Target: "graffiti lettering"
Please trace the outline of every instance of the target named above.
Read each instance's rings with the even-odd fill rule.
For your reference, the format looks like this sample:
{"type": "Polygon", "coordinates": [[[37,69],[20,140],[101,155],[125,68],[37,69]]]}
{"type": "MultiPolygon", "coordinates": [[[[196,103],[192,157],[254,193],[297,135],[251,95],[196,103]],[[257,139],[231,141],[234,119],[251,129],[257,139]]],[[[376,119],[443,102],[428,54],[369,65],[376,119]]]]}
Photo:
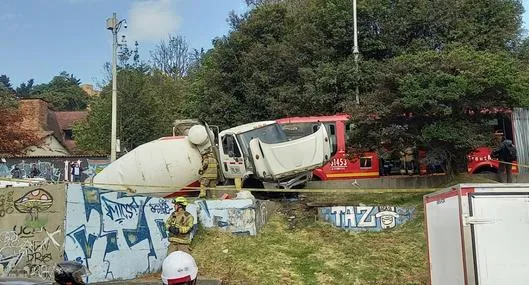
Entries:
{"type": "Polygon", "coordinates": [[[107,216],[111,218],[112,220],[120,223],[124,220],[133,218],[134,216],[138,214],[139,206],[134,198],[132,198],[132,202],[127,204],[118,202],[112,201],[102,196],[101,200],[103,201],[107,216]]]}
{"type": "Polygon", "coordinates": [[[344,206],[340,207],[328,207],[320,208],[319,211],[320,216],[326,221],[331,222],[336,226],[348,230],[379,230],[393,228],[398,225],[403,223],[412,218],[414,209],[405,209],[401,208],[380,206],[381,207],[359,206],[344,206]]]}
{"type": "Polygon", "coordinates": [[[372,217],[371,213],[375,207],[362,206],[358,206],[357,209],[358,213],[363,213],[363,214],[360,219],[358,225],[360,227],[375,227],[376,225],[376,220],[372,217]]]}
{"type": "Polygon", "coordinates": [[[42,227],[41,229],[37,229],[32,227],[26,226],[20,226],[14,225],[13,228],[13,232],[16,233],[17,236],[21,238],[30,238],[34,237],[35,233],[38,232],[42,232],[42,227]]]}
{"type": "Polygon", "coordinates": [[[0,194],[0,217],[4,217],[7,214],[11,214],[14,212],[13,197],[13,191],[8,191],[8,192],[0,194]]]}
{"type": "Polygon", "coordinates": [[[158,199],[160,200],[156,203],[150,203],[149,205],[152,213],[165,214],[170,214],[171,212],[171,208],[168,203],[167,200],[163,199],[158,199]]]}
{"type": "MultiPolygon", "coordinates": [[[[64,255],[65,260],[75,260],[86,265],[92,274],[87,279],[87,284],[115,279],[132,279],[139,273],[154,272],[160,270],[162,262],[165,257],[168,244],[168,237],[164,224],[170,214],[170,204],[164,199],[136,195],[130,196],[123,193],[84,186],[77,184],[70,184],[67,189],[64,255]],[[92,192],[95,199],[87,198],[86,192],[92,192]],[[126,270],[122,269],[125,263],[127,266],[126,270]],[[80,214],[79,209],[85,210],[80,214]]],[[[194,217],[196,222],[196,206],[191,204],[186,208],[194,217]]]]}

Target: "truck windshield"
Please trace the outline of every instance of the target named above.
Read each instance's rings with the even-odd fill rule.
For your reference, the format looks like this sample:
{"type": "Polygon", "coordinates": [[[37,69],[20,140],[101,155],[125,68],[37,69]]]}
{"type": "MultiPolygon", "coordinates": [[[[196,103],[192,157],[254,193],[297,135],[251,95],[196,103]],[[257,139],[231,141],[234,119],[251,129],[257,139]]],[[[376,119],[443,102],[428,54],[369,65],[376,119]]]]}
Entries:
{"type": "Polygon", "coordinates": [[[242,147],[245,154],[248,154],[249,142],[255,138],[259,138],[262,142],[270,144],[275,143],[279,143],[288,141],[288,137],[283,131],[277,124],[274,124],[252,130],[238,135],[239,141],[242,147]]]}
{"type": "Polygon", "coordinates": [[[283,130],[288,137],[289,139],[294,140],[303,137],[307,136],[315,132],[319,129],[319,124],[314,122],[306,122],[302,123],[290,123],[282,124],[281,126],[283,130]]]}

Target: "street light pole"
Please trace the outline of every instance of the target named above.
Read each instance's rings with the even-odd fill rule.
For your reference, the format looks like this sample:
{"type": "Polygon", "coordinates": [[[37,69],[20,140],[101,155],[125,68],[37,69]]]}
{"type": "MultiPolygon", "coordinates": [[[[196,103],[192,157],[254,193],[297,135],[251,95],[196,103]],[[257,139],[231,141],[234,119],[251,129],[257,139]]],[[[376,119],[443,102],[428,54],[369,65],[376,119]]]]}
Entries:
{"type": "Polygon", "coordinates": [[[360,104],[359,99],[359,89],[358,85],[359,85],[358,75],[359,71],[358,64],[359,51],[358,47],[357,28],[357,17],[356,0],[353,0],[353,15],[354,35],[354,41],[353,52],[355,64],[356,81],[356,90],[355,94],[356,104],[360,104]]]}
{"type": "Polygon", "coordinates": [[[116,160],[117,131],[117,48],[118,44],[117,40],[117,36],[122,23],[125,23],[124,26],[127,29],[126,20],[122,20],[118,22],[117,17],[115,12],[112,17],[107,19],[107,29],[112,31],[113,36],[112,55],[112,112],[111,135],[111,162],[116,160]]]}

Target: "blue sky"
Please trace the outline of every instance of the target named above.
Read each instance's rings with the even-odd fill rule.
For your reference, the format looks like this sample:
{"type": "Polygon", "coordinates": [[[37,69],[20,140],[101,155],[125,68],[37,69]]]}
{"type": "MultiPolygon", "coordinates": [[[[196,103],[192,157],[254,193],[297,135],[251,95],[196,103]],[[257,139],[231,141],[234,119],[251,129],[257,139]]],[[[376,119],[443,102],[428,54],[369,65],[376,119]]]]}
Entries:
{"type": "MultiPolygon", "coordinates": [[[[98,84],[104,79],[103,64],[111,59],[111,32],[106,29],[106,19],[116,12],[119,18],[127,18],[128,28],[125,32],[129,45],[138,40],[140,47],[140,55],[145,61],[150,58],[149,52],[159,41],[167,38],[169,34],[178,34],[185,37],[191,48],[211,48],[211,40],[228,32],[227,16],[231,10],[241,13],[247,10],[243,0],[0,0],[0,74],[7,74],[15,86],[31,78],[35,79],[36,83],[45,83],[62,71],[72,73],[84,83],[98,84]]],[[[524,27],[529,27],[529,11],[524,16],[524,27]]],[[[529,10],[529,0],[523,0],[524,9],[529,10]]]]}
{"type": "Polygon", "coordinates": [[[136,39],[140,46],[140,57],[146,61],[150,58],[149,52],[161,39],[167,39],[169,34],[178,34],[185,37],[191,48],[211,48],[211,40],[227,33],[229,28],[226,20],[231,10],[241,13],[247,9],[244,0],[0,0],[0,74],[7,74],[15,86],[31,78],[35,79],[36,83],[46,83],[63,70],[72,73],[84,83],[91,83],[95,85],[104,79],[104,63],[111,60],[112,50],[112,34],[106,27],[106,19],[116,11],[118,18],[127,18],[128,28],[122,30],[126,35],[130,48],[136,39]]]}

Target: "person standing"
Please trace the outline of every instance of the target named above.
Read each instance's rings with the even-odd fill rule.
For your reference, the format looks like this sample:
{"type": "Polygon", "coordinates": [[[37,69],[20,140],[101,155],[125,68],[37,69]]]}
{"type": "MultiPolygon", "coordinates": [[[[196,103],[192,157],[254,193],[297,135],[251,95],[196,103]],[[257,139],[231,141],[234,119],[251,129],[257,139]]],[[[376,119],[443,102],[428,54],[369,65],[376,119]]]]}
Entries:
{"type": "Polygon", "coordinates": [[[165,225],[168,232],[169,240],[168,255],[173,252],[178,251],[183,251],[189,253],[191,251],[189,246],[191,242],[190,234],[192,229],[194,225],[194,218],[190,213],[185,210],[188,205],[188,200],[184,197],[178,197],[172,200],[172,202],[174,205],[174,211],[167,220],[165,225]]]}
{"type": "Polygon", "coordinates": [[[215,188],[217,183],[217,160],[216,160],[212,150],[210,148],[202,154],[202,167],[199,171],[199,175],[201,175],[200,180],[200,192],[199,197],[204,198],[207,196],[206,193],[207,188],[215,188]]]}
{"type": "Polygon", "coordinates": [[[500,160],[498,168],[497,177],[499,182],[502,183],[505,181],[503,178],[503,173],[506,172],[506,183],[512,183],[512,163],[517,160],[517,152],[515,147],[512,141],[502,136],[502,141],[499,146],[499,147],[495,149],[492,153],[492,157],[500,160]]]}
{"type": "Polygon", "coordinates": [[[71,167],[72,181],[75,182],[80,182],[80,178],[82,169],[81,168],[78,162],[74,162],[71,167]]]}

